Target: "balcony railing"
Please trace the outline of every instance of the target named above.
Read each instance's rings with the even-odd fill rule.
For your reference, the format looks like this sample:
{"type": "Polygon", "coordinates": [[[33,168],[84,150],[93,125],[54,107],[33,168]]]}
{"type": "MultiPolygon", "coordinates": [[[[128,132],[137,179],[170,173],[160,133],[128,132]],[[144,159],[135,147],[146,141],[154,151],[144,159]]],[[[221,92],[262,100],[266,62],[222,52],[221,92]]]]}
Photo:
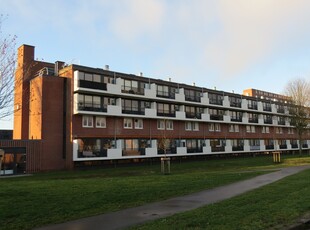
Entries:
{"type": "Polygon", "coordinates": [[[258,118],[250,118],[248,119],[249,123],[258,123],[258,118]]]}
{"type": "Polygon", "coordinates": [[[78,110],[83,111],[101,112],[107,112],[107,107],[106,105],[102,106],[94,106],[91,104],[86,104],[88,103],[82,104],[84,103],[79,103],[78,106],[78,110]]]}
{"type": "Polygon", "coordinates": [[[213,120],[223,120],[223,115],[211,114],[210,115],[210,119],[213,120]]]}
{"type": "Polygon", "coordinates": [[[173,99],[175,99],[175,93],[173,92],[159,91],[158,90],[156,96],[159,97],[173,99]]]}
{"type": "Polygon", "coordinates": [[[219,105],[223,105],[223,100],[219,100],[211,99],[209,101],[210,104],[219,105]]]}
{"type": "Polygon", "coordinates": [[[144,89],[142,88],[130,87],[132,88],[128,87],[124,87],[123,85],[122,89],[122,93],[135,94],[140,95],[144,95],[144,89]]]}
{"type": "Polygon", "coordinates": [[[303,143],[302,148],[308,148],[308,144],[304,144],[303,143]]]}
{"type": "Polygon", "coordinates": [[[298,144],[291,144],[291,147],[294,148],[298,148],[298,144]]]}
{"type": "Polygon", "coordinates": [[[202,153],[203,152],[203,148],[202,147],[198,147],[196,148],[187,148],[187,153],[202,153]]]}
{"type": "Polygon", "coordinates": [[[263,111],[266,111],[271,112],[272,110],[270,106],[264,106],[263,109],[263,111]]]}
{"type": "Polygon", "coordinates": [[[220,147],[215,146],[211,146],[211,151],[214,152],[224,152],[225,150],[225,146],[218,146],[220,147]]]}
{"type": "Polygon", "coordinates": [[[175,117],[176,115],[175,111],[174,113],[164,112],[157,112],[157,116],[170,117],[175,117]]]}
{"type": "Polygon", "coordinates": [[[231,117],[231,121],[238,122],[242,122],[242,117],[241,116],[239,117],[231,117]]]}
{"type": "Polygon", "coordinates": [[[145,148],[134,148],[132,149],[123,149],[122,152],[122,156],[136,156],[145,155],[145,148]]]}
{"type": "Polygon", "coordinates": [[[278,108],[277,111],[277,113],[285,113],[285,112],[284,108],[278,108]]]}
{"type": "Polygon", "coordinates": [[[285,121],[280,121],[282,120],[278,121],[278,125],[285,125],[285,121]]]}
{"type": "Polygon", "coordinates": [[[250,146],[250,151],[253,151],[260,150],[260,146],[252,145],[254,146],[250,146]]]}
{"type": "MultiPolygon", "coordinates": [[[[171,148],[166,150],[166,154],[176,154],[177,152],[175,147],[171,148]]],[[[161,155],[165,154],[164,150],[162,149],[158,149],[158,155],[161,155]]]]}
{"type": "Polygon", "coordinates": [[[248,109],[258,110],[256,109],[258,108],[257,105],[249,104],[248,104],[248,109]]]}
{"type": "Polygon", "coordinates": [[[241,108],[241,102],[232,102],[231,100],[230,105],[232,107],[236,107],[241,108]]]}
{"type": "Polygon", "coordinates": [[[283,144],[278,146],[280,147],[278,148],[283,149],[287,149],[287,145],[285,144],[283,144]]]}
{"type": "Polygon", "coordinates": [[[244,151],[244,146],[233,146],[232,149],[234,151],[244,151]]]}
{"type": "Polygon", "coordinates": [[[273,120],[268,118],[266,119],[264,119],[264,124],[272,124],[273,122],[273,120]]]}
{"type": "Polygon", "coordinates": [[[267,145],[265,146],[266,150],[269,149],[274,149],[274,145],[267,145]]]}
{"type": "Polygon", "coordinates": [[[197,102],[201,102],[201,98],[202,97],[198,96],[185,95],[185,99],[186,101],[197,102]]]}
{"type": "Polygon", "coordinates": [[[88,151],[90,150],[84,151],[78,151],[78,158],[83,158],[98,157],[107,157],[107,149],[103,149],[99,151],[95,150],[91,151],[93,150],[88,151]]]}
{"type": "Polygon", "coordinates": [[[143,110],[134,110],[126,109],[122,109],[122,113],[125,114],[132,114],[141,115],[145,115],[145,111],[143,110]]]}
{"type": "Polygon", "coordinates": [[[201,113],[187,112],[185,114],[187,119],[188,118],[192,118],[201,119],[201,113]]]}
{"type": "Polygon", "coordinates": [[[96,89],[101,90],[107,90],[107,84],[105,83],[96,82],[83,80],[79,80],[79,87],[84,88],[96,89]]]}

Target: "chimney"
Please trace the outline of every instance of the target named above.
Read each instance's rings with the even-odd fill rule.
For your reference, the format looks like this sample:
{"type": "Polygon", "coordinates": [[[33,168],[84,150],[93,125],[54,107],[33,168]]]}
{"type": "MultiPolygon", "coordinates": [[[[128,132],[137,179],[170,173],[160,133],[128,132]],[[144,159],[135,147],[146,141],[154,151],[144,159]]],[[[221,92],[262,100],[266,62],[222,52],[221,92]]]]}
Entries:
{"type": "Polygon", "coordinates": [[[105,70],[109,70],[109,65],[105,65],[105,70]]]}
{"type": "Polygon", "coordinates": [[[54,68],[54,72],[55,76],[59,76],[58,75],[59,70],[63,68],[65,63],[65,62],[60,61],[56,61],[55,64],[54,68]]]}

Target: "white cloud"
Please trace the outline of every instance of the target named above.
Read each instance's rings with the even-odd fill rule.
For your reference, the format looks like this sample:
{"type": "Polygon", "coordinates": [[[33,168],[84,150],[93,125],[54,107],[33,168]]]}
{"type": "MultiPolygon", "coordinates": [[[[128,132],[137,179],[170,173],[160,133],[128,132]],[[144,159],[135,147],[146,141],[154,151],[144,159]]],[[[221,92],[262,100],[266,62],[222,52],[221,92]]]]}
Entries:
{"type": "Polygon", "coordinates": [[[153,36],[157,37],[163,23],[163,19],[165,11],[165,6],[163,1],[149,0],[136,0],[132,1],[122,1],[121,5],[117,4],[118,6],[113,13],[112,12],[109,19],[110,23],[111,31],[113,31],[119,39],[125,42],[134,42],[140,38],[141,36],[146,37],[149,39],[153,36]]]}

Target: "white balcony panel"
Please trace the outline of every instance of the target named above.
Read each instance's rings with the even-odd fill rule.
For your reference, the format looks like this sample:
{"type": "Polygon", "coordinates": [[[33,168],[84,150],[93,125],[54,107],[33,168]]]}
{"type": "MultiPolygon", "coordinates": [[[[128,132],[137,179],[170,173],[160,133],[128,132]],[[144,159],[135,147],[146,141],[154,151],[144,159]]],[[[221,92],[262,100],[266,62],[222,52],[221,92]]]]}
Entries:
{"type": "Polygon", "coordinates": [[[107,92],[115,95],[120,95],[121,93],[121,86],[116,84],[112,84],[108,83],[107,86],[107,92]]]}
{"type": "Polygon", "coordinates": [[[152,109],[146,108],[145,111],[145,117],[150,118],[156,118],[157,116],[157,114],[156,109],[152,109]]]}
{"type": "Polygon", "coordinates": [[[119,159],[123,158],[122,155],[122,149],[108,149],[107,154],[107,159],[119,159]]]}
{"type": "Polygon", "coordinates": [[[209,102],[208,93],[203,93],[203,97],[201,97],[201,103],[204,105],[209,105],[209,102]]]}
{"type": "Polygon", "coordinates": [[[115,105],[108,105],[107,108],[107,114],[109,115],[113,115],[118,116],[122,115],[122,110],[121,106],[115,105]]]}
{"type": "Polygon", "coordinates": [[[184,120],[185,118],[185,112],[181,111],[176,111],[176,119],[180,119],[184,120]]]}
{"type": "Polygon", "coordinates": [[[185,147],[177,147],[177,155],[186,155],[187,153],[187,148],[185,147]]]}
{"type": "Polygon", "coordinates": [[[147,89],[146,87],[145,92],[145,97],[152,99],[155,99],[156,97],[156,84],[152,83],[154,84],[151,84],[150,89],[147,89]]]}
{"type": "Polygon", "coordinates": [[[157,148],[147,148],[145,149],[146,157],[154,157],[158,156],[157,153],[157,148]]]}
{"type": "Polygon", "coordinates": [[[202,121],[210,121],[210,114],[203,113],[202,115],[201,113],[201,117],[202,121]]]}
{"type": "Polygon", "coordinates": [[[230,107],[229,97],[228,96],[224,96],[223,105],[225,107],[230,107]]]}

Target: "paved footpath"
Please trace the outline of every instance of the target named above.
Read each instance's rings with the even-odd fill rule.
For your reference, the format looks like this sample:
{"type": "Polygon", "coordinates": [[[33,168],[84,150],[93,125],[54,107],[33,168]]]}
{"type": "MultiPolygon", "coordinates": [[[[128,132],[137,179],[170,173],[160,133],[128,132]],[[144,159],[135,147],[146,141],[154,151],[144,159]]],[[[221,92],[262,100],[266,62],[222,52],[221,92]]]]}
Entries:
{"type": "Polygon", "coordinates": [[[111,229],[121,229],[148,221],[173,215],[173,214],[186,211],[191,210],[229,198],[263,186],[279,180],[287,176],[293,175],[306,169],[310,169],[310,165],[306,166],[301,166],[284,168],[278,171],[259,176],[243,181],[203,191],[180,197],[170,199],[137,207],[127,209],[115,212],[76,220],[60,224],[43,227],[39,230],[86,230],[90,229],[94,230],[111,229]]]}

